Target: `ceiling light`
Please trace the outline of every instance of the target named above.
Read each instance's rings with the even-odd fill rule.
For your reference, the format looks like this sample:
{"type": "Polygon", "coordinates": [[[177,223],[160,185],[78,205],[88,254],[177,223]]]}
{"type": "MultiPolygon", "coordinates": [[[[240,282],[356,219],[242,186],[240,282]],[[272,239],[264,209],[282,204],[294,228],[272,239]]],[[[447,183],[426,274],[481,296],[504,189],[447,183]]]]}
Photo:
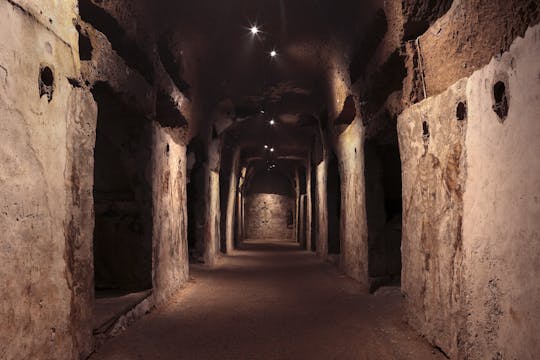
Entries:
{"type": "Polygon", "coordinates": [[[273,119],[272,119],[269,121],[270,125],[274,125],[275,124],[275,120],[273,119]]]}
{"type": "Polygon", "coordinates": [[[274,152],[274,148],[270,148],[270,152],[274,152]]]}
{"type": "Polygon", "coordinates": [[[263,114],[266,112],[264,110],[260,110],[260,113],[263,114]]]}
{"type": "Polygon", "coordinates": [[[277,56],[277,51],[276,50],[272,50],[270,53],[270,56],[273,57],[277,56]]]}
{"type": "Polygon", "coordinates": [[[267,149],[268,149],[268,145],[264,145],[264,148],[267,149]]]}
{"type": "Polygon", "coordinates": [[[256,25],[252,25],[254,26],[251,26],[250,31],[252,35],[256,35],[258,34],[260,30],[259,29],[256,25]]]}

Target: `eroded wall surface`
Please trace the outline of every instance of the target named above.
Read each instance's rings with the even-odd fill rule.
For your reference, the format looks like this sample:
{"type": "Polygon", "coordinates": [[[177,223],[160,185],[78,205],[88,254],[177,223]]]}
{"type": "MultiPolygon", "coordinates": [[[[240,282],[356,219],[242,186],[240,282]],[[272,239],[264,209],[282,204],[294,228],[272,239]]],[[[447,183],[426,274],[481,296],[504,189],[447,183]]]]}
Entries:
{"type": "Polygon", "coordinates": [[[77,148],[78,155],[88,156],[94,136],[95,106],[88,92],[73,88],[67,79],[77,77],[78,67],[75,27],[63,27],[65,23],[72,24],[76,8],[73,0],[54,4],[46,4],[41,8],[34,3],[1,0],[0,5],[0,34],[4,40],[0,46],[0,132],[2,136],[0,147],[0,251],[0,279],[1,284],[0,313],[2,324],[0,331],[0,357],[4,359],[75,358],[88,355],[92,345],[91,330],[80,328],[93,316],[90,300],[94,294],[87,286],[92,280],[92,268],[86,231],[93,226],[91,200],[92,166],[87,164],[87,158],[78,159],[68,153],[77,148]]]}
{"type": "Polygon", "coordinates": [[[398,124],[403,173],[403,260],[402,281],[410,323],[432,342],[453,358],[534,359],[538,351],[540,285],[537,280],[539,269],[538,235],[540,231],[539,217],[540,169],[538,137],[540,133],[540,83],[540,64],[536,59],[540,51],[540,26],[528,30],[524,39],[518,37],[509,51],[466,79],[461,80],[439,95],[428,99],[408,109],[400,116],[398,124]]]}
{"type": "Polygon", "coordinates": [[[466,81],[461,81],[442,94],[415,105],[403,112],[398,121],[398,130],[403,173],[403,191],[402,290],[405,296],[409,322],[433,343],[437,344],[446,354],[457,355],[457,338],[461,327],[460,320],[463,316],[462,312],[462,236],[463,196],[465,177],[465,151],[464,144],[468,119],[459,120],[456,116],[456,108],[460,102],[465,103],[466,81]]]}
{"type": "Polygon", "coordinates": [[[249,194],[246,200],[246,239],[294,239],[294,228],[293,215],[295,202],[293,197],[283,195],[259,193],[260,194],[249,194]]]}

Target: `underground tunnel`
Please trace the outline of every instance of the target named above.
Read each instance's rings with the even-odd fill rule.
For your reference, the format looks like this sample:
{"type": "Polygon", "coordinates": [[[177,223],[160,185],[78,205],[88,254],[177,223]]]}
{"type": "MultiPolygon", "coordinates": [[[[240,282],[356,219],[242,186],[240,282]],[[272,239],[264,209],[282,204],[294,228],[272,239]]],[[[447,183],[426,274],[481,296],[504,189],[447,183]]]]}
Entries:
{"type": "Polygon", "coordinates": [[[540,351],[540,160],[540,0],[350,0],[232,1],[64,0],[1,0],[0,47],[0,216],[0,359],[479,359],[535,359],[540,351]]]}

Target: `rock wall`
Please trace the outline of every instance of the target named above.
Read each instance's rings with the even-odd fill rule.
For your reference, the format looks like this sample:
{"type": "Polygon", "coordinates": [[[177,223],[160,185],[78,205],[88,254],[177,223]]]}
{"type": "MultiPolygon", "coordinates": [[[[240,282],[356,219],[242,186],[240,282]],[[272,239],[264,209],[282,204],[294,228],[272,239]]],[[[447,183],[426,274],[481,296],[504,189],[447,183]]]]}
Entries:
{"type": "Polygon", "coordinates": [[[246,203],[246,239],[294,239],[294,223],[290,221],[293,217],[295,203],[294,197],[276,194],[255,193],[247,196],[246,203]]]}
{"type": "Polygon", "coordinates": [[[411,107],[402,113],[398,121],[398,130],[403,173],[403,189],[402,290],[405,295],[409,322],[433,343],[440,347],[444,352],[453,356],[457,354],[457,338],[462,325],[459,320],[463,318],[462,307],[462,241],[463,195],[466,173],[464,140],[468,122],[475,120],[465,116],[462,120],[455,116],[459,102],[466,103],[465,95],[466,81],[461,81],[439,96],[431,98],[411,107]]]}
{"type": "Polygon", "coordinates": [[[87,162],[93,141],[96,109],[88,91],[73,88],[69,80],[77,77],[79,68],[75,27],[67,25],[76,17],[74,1],[43,4],[1,0],[0,7],[1,14],[0,33],[4,40],[0,46],[0,127],[3,139],[0,145],[0,224],[0,279],[1,284],[0,313],[3,325],[0,331],[0,357],[4,359],[47,358],[78,358],[88,355],[92,346],[91,329],[81,327],[91,321],[93,290],[86,285],[92,282],[92,265],[89,251],[91,235],[88,231],[93,225],[91,194],[93,166],[87,162]]]}
{"type": "Polygon", "coordinates": [[[406,298],[409,322],[432,342],[453,358],[534,359],[539,350],[537,338],[539,319],[538,250],[540,173],[539,150],[536,139],[539,135],[540,66],[536,58],[540,51],[540,26],[528,30],[525,39],[517,38],[509,51],[466,79],[461,80],[439,95],[427,99],[403,112],[398,121],[399,136],[403,171],[403,255],[402,288],[406,298]]]}
{"type": "Polygon", "coordinates": [[[494,1],[472,0],[454,0],[451,7],[446,14],[441,17],[424,33],[418,39],[420,50],[421,61],[427,96],[433,96],[443,91],[461,78],[469,76],[478,69],[486,65],[494,55],[507,51],[516,37],[523,36],[528,27],[540,22],[540,2],[536,0],[498,0],[494,1]]]}

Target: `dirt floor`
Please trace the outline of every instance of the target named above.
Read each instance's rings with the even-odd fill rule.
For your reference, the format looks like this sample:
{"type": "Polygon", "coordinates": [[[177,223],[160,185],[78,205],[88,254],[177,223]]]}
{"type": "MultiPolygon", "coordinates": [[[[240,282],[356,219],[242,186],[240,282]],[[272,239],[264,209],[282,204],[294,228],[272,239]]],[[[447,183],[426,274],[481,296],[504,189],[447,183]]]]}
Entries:
{"type": "Polygon", "coordinates": [[[311,253],[300,250],[297,245],[285,242],[257,242],[248,242],[232,255],[222,258],[217,268],[210,270],[197,265],[191,268],[191,282],[166,304],[137,322],[119,336],[108,341],[91,359],[283,359],[371,359],[375,360],[394,359],[445,359],[442,355],[406,325],[403,319],[402,298],[398,288],[382,288],[374,296],[361,291],[354,281],[339,273],[335,265],[323,262],[311,253]]]}

